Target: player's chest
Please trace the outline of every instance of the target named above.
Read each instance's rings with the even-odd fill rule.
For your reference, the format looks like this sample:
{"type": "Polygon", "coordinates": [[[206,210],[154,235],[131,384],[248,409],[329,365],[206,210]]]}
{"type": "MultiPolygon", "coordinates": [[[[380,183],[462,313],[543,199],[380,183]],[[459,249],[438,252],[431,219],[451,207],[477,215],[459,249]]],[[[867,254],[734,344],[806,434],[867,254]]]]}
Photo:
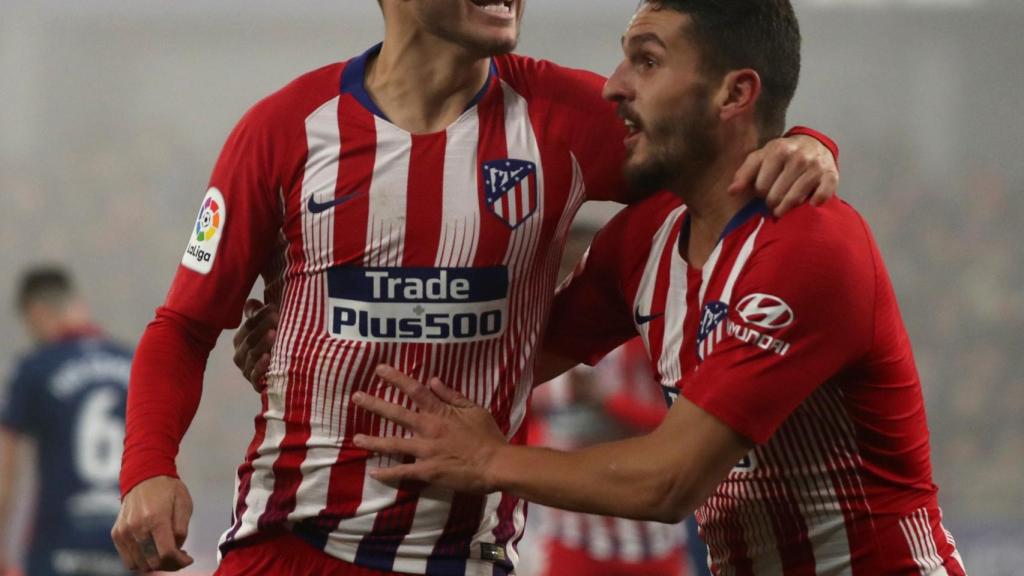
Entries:
{"type": "Polygon", "coordinates": [[[744,253],[742,239],[724,237],[701,268],[692,267],[681,254],[679,239],[683,225],[679,223],[675,230],[655,240],[643,268],[636,270],[628,285],[632,296],[634,325],[647,347],[659,384],[673,390],[684,376],[698,369],[703,362],[729,334],[729,313],[735,285],[749,256],[744,253]]]}
{"type": "Polygon", "coordinates": [[[293,257],[304,261],[306,271],[313,272],[340,265],[375,266],[457,267],[507,265],[515,258],[528,259],[550,246],[562,216],[582,203],[582,183],[574,172],[568,151],[544,144],[528,120],[491,126],[480,116],[464,118],[444,132],[415,136],[377,118],[345,126],[345,119],[327,118],[319,128],[314,118],[307,126],[307,152],[304,165],[285,193],[285,231],[293,257]]]}

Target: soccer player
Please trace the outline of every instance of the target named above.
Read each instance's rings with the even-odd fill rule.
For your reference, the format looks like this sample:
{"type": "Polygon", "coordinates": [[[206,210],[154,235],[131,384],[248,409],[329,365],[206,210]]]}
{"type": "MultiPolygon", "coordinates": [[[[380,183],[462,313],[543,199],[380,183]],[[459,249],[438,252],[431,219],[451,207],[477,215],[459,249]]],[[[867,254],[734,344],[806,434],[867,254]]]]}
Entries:
{"type": "MultiPolygon", "coordinates": [[[[123,503],[112,536],[128,568],[177,570],[193,561],[183,549],[192,501],[174,466],[179,444],[199,404],[205,361],[221,330],[238,325],[245,299],[259,274],[267,285],[265,300],[278,304],[281,320],[252,441],[238,473],[230,527],[222,538],[219,574],[356,574],[388,572],[449,575],[509,573],[513,568],[526,504],[514,495],[481,495],[427,487],[417,482],[386,485],[366,473],[390,462],[351,444],[356,433],[395,433],[396,427],[351,405],[354,392],[385,392],[373,368],[384,361],[422,378],[435,373],[462,384],[461,392],[491,410],[505,435],[520,444],[527,397],[534,383],[532,369],[554,290],[561,248],[574,213],[584,200],[626,199],[621,174],[623,125],[600,95],[600,77],[513,55],[524,3],[519,0],[384,0],[385,41],[355,58],[308,73],[251,108],[231,134],[218,161],[168,298],[142,337],[133,366],[121,484],[123,503]]],[[[783,208],[815,192],[827,198],[835,188],[835,164],[827,149],[811,138],[768,144],[735,179],[737,189],[752,184],[783,208]]]]}
{"type": "Polygon", "coordinates": [[[360,391],[352,400],[416,434],[412,438],[356,436],[356,446],[416,460],[370,473],[382,482],[430,481],[432,487],[484,493],[499,491],[550,506],[627,517],[677,521],[695,509],[715,574],[964,575],[952,537],[944,530],[930,463],[929,437],[920,382],[888,274],[865,222],[848,204],[834,198],[818,209],[802,206],[780,220],[772,217],[759,199],[729,195],[728,182],[749,151],[779,133],[798,80],[800,36],[797,21],[788,0],[652,0],[642,3],[623,39],[624,59],[604,88],[628,126],[626,175],[636,191],[671,188],[623,211],[596,236],[589,255],[555,301],[545,346],[565,363],[592,362],[638,332],[645,342],[672,408],[659,428],[647,436],[568,452],[508,445],[489,414],[435,378],[425,387],[387,367],[377,369],[418,403],[418,413],[360,391]]]}
{"type": "MultiPolygon", "coordinates": [[[[10,381],[0,419],[0,534],[6,543],[16,480],[27,476],[28,470],[19,469],[20,453],[34,442],[37,494],[24,573],[28,576],[110,576],[130,574],[123,566],[108,536],[119,509],[118,473],[121,459],[126,398],[131,359],[130,351],[106,337],[94,324],[87,307],[64,268],[47,266],[29,269],[21,279],[16,305],[26,328],[37,344],[36,349],[20,360],[10,381]]],[[[10,568],[0,551],[0,574],[10,568]]]]}

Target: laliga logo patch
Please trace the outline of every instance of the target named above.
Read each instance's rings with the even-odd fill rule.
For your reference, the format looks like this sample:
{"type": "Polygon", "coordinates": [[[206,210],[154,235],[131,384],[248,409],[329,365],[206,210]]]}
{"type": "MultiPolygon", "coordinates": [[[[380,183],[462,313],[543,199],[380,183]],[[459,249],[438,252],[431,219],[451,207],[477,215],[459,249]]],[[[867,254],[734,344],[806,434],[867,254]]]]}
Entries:
{"type": "Polygon", "coordinates": [[[202,274],[208,274],[211,270],[226,220],[226,206],[221,192],[216,188],[210,188],[205,196],[181,263],[185,267],[202,274]]]}
{"type": "Polygon", "coordinates": [[[220,205],[216,200],[208,195],[201,209],[196,225],[196,241],[201,242],[213,239],[220,227],[221,218],[220,205]]]}
{"type": "Polygon", "coordinates": [[[770,295],[757,293],[749,295],[742,299],[737,308],[738,313],[747,324],[770,330],[776,330],[791,325],[795,318],[793,311],[786,303],[777,297],[770,295]]]}

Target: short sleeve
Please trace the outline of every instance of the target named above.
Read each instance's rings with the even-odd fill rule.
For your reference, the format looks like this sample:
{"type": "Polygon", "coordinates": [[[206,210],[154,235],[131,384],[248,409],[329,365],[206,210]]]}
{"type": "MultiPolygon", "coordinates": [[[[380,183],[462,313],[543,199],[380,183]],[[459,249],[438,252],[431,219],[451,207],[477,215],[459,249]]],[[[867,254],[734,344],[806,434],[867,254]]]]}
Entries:
{"type": "Polygon", "coordinates": [[[189,229],[186,249],[164,305],[169,309],[213,327],[230,328],[239,324],[243,304],[259,274],[264,268],[279,238],[283,208],[277,191],[280,186],[274,167],[278,149],[288,145],[269,125],[273,121],[258,105],[240,121],[226,142],[214,169],[206,195],[202,199],[194,225],[189,229]]]}
{"type": "Polygon", "coordinates": [[[607,354],[636,335],[635,327],[620,286],[620,276],[617,271],[617,256],[614,246],[619,241],[614,220],[610,225],[596,235],[589,250],[585,253],[572,275],[562,285],[556,293],[545,338],[545,350],[593,366],[607,354]]]}
{"type": "Polygon", "coordinates": [[[694,372],[682,379],[681,394],[758,445],[767,442],[778,427],[816,390],[869,351],[873,336],[875,293],[874,256],[861,217],[836,199],[825,209],[802,208],[776,222],[767,223],[765,227],[781,227],[785,230],[761,232],[771,237],[758,247],[735,285],[722,341],[694,372]]]}
{"type": "Polygon", "coordinates": [[[34,435],[37,422],[36,405],[35,395],[41,390],[34,380],[29,369],[22,363],[15,370],[8,384],[4,394],[2,411],[0,411],[0,426],[21,434],[34,435]]]}

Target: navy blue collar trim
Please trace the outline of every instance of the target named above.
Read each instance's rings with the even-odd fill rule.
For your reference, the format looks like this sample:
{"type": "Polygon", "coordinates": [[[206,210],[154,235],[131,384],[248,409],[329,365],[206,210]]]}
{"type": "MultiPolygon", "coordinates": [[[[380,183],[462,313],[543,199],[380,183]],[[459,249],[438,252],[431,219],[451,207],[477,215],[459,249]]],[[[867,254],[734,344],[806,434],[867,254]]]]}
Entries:
{"type": "MultiPolygon", "coordinates": [[[[350,94],[365,108],[378,117],[390,121],[370,96],[366,89],[365,83],[366,67],[369,59],[378,55],[382,48],[382,43],[378,43],[359,56],[350,60],[345,67],[341,78],[340,89],[341,94],[350,94]]],[[[479,104],[490,88],[494,79],[498,73],[497,65],[492,57],[490,64],[488,79],[483,86],[465,108],[468,110],[479,104]]]]}
{"type": "Polygon", "coordinates": [[[738,228],[745,224],[753,217],[759,214],[767,216],[770,212],[767,206],[762,199],[755,199],[750,202],[734,216],[727,225],[720,237],[720,241],[738,228]]]}
{"type": "MultiPolygon", "coordinates": [[[[745,224],[752,218],[757,215],[769,215],[770,211],[762,199],[757,198],[751,201],[732,217],[720,236],[719,243],[734,231],[745,224]]],[[[689,238],[689,233],[691,222],[689,211],[684,214],[684,221],[679,235],[678,244],[678,248],[681,254],[685,244],[689,238]]]]}

